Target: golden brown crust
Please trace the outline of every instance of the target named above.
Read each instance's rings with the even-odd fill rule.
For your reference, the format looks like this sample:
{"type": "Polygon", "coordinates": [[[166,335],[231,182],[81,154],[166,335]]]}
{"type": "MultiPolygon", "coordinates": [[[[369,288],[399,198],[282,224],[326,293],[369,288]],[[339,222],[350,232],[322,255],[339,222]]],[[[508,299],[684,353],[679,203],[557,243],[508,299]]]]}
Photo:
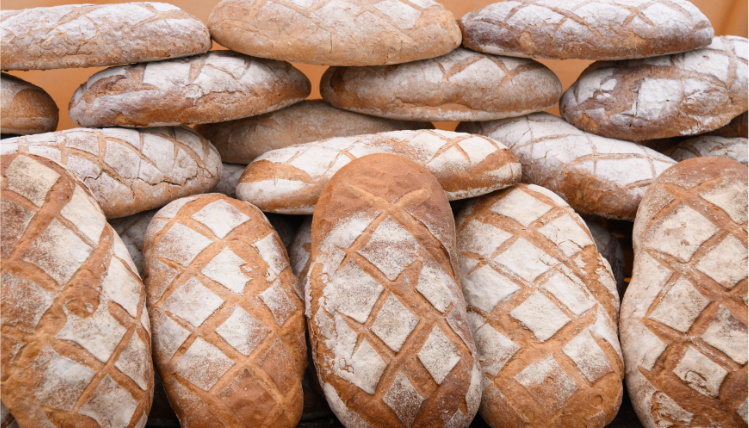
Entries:
{"type": "Polygon", "coordinates": [[[2,91],[0,98],[0,134],[10,134],[23,135],[55,131],[58,123],[59,113],[57,105],[47,92],[36,86],[12,75],[1,73],[0,78],[0,87],[2,91]]]}

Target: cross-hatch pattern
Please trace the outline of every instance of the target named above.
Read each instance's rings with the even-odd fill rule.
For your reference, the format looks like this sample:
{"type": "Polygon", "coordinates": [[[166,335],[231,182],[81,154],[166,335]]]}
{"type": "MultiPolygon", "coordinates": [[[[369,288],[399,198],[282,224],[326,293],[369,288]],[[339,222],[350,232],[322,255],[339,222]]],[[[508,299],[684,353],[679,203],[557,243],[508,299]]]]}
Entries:
{"type": "Polygon", "coordinates": [[[485,378],[483,400],[494,404],[486,406],[483,414],[497,420],[520,418],[530,425],[543,420],[545,425],[553,426],[552,420],[558,420],[573,409],[582,420],[612,420],[621,389],[623,364],[617,335],[618,299],[613,278],[603,262],[583,221],[569,206],[548,190],[532,185],[523,185],[501,194],[481,199],[458,218],[458,243],[463,289],[469,309],[469,318],[478,349],[485,378]],[[591,390],[604,398],[597,407],[588,405],[591,390]],[[515,409],[516,415],[501,414],[507,408],[515,409]]]}
{"type": "Polygon", "coordinates": [[[177,200],[157,213],[149,227],[145,245],[148,294],[154,329],[155,358],[169,395],[178,413],[188,420],[209,420],[229,426],[293,426],[301,414],[301,379],[305,358],[303,306],[297,285],[278,237],[258,210],[220,195],[207,195],[177,200]],[[199,408],[191,404],[195,399],[206,403],[199,408]]]}
{"type": "Polygon", "coordinates": [[[122,241],[107,223],[96,202],[74,178],[53,162],[24,155],[11,156],[3,164],[2,198],[0,205],[2,221],[2,334],[3,360],[3,400],[10,410],[19,409],[16,417],[21,425],[46,426],[52,420],[67,420],[76,425],[93,420],[100,426],[142,426],[149,412],[153,383],[150,343],[150,324],[145,306],[146,294],[143,285],[122,241]]]}

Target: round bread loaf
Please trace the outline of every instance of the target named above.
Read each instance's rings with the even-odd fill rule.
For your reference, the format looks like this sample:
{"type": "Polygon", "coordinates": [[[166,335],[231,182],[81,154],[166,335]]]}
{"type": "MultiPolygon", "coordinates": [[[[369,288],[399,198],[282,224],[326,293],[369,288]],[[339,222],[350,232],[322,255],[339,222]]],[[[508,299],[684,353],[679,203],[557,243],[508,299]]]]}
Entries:
{"type": "Polygon", "coordinates": [[[330,68],[324,73],[320,83],[320,91],[323,98],[336,107],[370,115],[399,120],[456,121],[484,121],[519,116],[548,109],[556,105],[562,93],[561,83],[554,73],[542,64],[532,60],[493,56],[459,48],[441,57],[394,66],[330,68]]]}
{"type": "Polygon", "coordinates": [[[307,364],[303,307],[297,279],[291,272],[286,253],[276,233],[260,211],[249,204],[218,194],[205,194],[176,200],[160,210],[149,225],[145,241],[145,279],[154,334],[154,357],[170,401],[183,426],[210,427],[295,427],[302,413],[302,376],[307,364]]]}
{"type": "Polygon", "coordinates": [[[663,152],[678,162],[695,157],[718,157],[731,159],[746,165],[748,162],[748,146],[749,142],[746,137],[732,138],[726,138],[718,136],[700,136],[683,141],[663,152]]]}
{"type": "Polygon", "coordinates": [[[0,134],[24,135],[56,131],[59,117],[59,109],[49,94],[41,88],[14,76],[4,73],[0,73],[0,134]]]}
{"type": "Polygon", "coordinates": [[[560,102],[560,111],[563,118],[584,131],[611,138],[635,141],[699,134],[720,128],[747,109],[748,96],[747,53],[749,49],[746,38],[733,36],[715,37],[708,47],[675,55],[627,61],[596,62],[586,69],[578,79],[563,95],[560,102]]]}
{"type": "Polygon", "coordinates": [[[322,0],[318,1],[298,0],[221,0],[211,12],[208,22],[212,37],[220,44],[232,50],[259,57],[313,64],[352,66],[395,64],[435,57],[449,52],[461,44],[461,35],[453,14],[442,5],[431,0],[418,0],[411,2],[399,0],[322,0]]]}
{"type": "Polygon", "coordinates": [[[353,159],[373,153],[391,153],[403,156],[425,167],[436,177],[451,200],[472,197],[510,186],[519,182],[521,173],[518,159],[502,144],[489,138],[438,130],[393,131],[392,132],[331,139],[274,150],[261,155],[250,164],[240,178],[237,188],[237,198],[253,203],[264,211],[292,214],[311,214],[323,187],[333,174],[353,159]]]}
{"type": "Polygon", "coordinates": [[[257,157],[268,151],[329,138],[402,130],[433,129],[433,124],[426,122],[397,121],[351,112],[334,107],[322,100],[305,100],[290,106],[271,113],[229,122],[201,125],[194,128],[217,148],[224,162],[231,162],[248,164],[257,157]]]}
{"type": "Polygon", "coordinates": [[[135,130],[118,128],[98,129],[75,129],[3,140],[0,143],[0,154],[20,152],[40,154],[61,163],[85,183],[92,192],[108,218],[122,217],[162,206],[175,199],[188,195],[206,192],[215,186],[221,174],[221,160],[213,146],[190,128],[176,127],[135,130]]]}
{"type": "Polygon", "coordinates": [[[129,254],[139,274],[143,274],[143,257],[144,241],[148,225],[158,210],[154,209],[123,217],[108,220],[109,223],[119,235],[127,248],[129,254]]]}
{"type": "Polygon", "coordinates": [[[208,51],[212,45],[208,29],[200,20],[171,4],[151,2],[137,3],[105,4],[82,4],[0,11],[0,62],[4,70],[54,69],[61,68],[103,66],[151,61],[197,54],[208,51]]]}
{"type": "Polygon", "coordinates": [[[469,201],[459,214],[457,222],[458,251],[461,268],[461,281],[468,308],[468,317],[478,350],[483,371],[481,416],[491,427],[602,427],[611,422],[619,409],[622,397],[623,364],[617,334],[619,299],[610,268],[598,251],[584,222],[567,204],[552,192],[539,186],[522,184],[509,189],[469,201]]]}
{"type": "Polygon", "coordinates": [[[219,122],[253,116],[282,108],[306,98],[311,90],[310,82],[301,72],[288,63],[254,58],[228,51],[213,51],[206,54],[179,59],[115,67],[98,72],[77,89],[70,102],[69,113],[72,120],[81,126],[90,127],[116,126],[135,127],[169,126],[219,122]]]}
{"type": "Polygon", "coordinates": [[[643,198],[634,224],[633,241],[635,252],[633,275],[622,304],[620,329],[626,369],[626,379],[629,396],[640,420],[648,428],[670,425],[728,427],[747,426],[747,167],[731,160],[716,158],[688,159],[667,170],[655,180],[643,198]]]}
{"type": "Polygon", "coordinates": [[[242,164],[222,163],[221,176],[213,191],[219,193],[223,194],[232,198],[236,198],[236,188],[242,174],[246,168],[247,164],[242,164]]]}
{"type": "Polygon", "coordinates": [[[306,307],[313,357],[319,380],[332,410],[345,426],[398,427],[467,427],[478,409],[481,396],[481,373],[465,310],[465,303],[459,284],[453,215],[442,188],[428,170],[404,158],[390,154],[375,154],[353,161],[338,172],[325,187],[313,217],[311,257],[306,294],[306,307]]]}
{"type": "Polygon", "coordinates": [[[153,369],[151,357],[151,334],[144,286],[124,244],[107,222],[96,201],[84,184],[56,162],[35,155],[13,154],[0,157],[0,223],[2,304],[0,308],[2,324],[2,401],[21,427],[67,426],[110,427],[144,427],[153,397],[153,369]]]}
{"type": "Polygon", "coordinates": [[[588,220],[584,220],[590,232],[598,251],[610,266],[613,276],[616,282],[616,286],[619,296],[623,296],[625,289],[625,284],[624,280],[625,274],[625,260],[622,246],[618,239],[602,225],[594,221],[588,220]]]}
{"type": "Polygon", "coordinates": [[[650,182],[664,170],[674,164],[673,160],[664,155],[634,143],[594,136],[578,129],[557,117],[544,112],[523,117],[483,123],[463,123],[458,126],[457,131],[484,135],[508,145],[522,164],[523,182],[536,184],[555,192],[581,214],[593,214],[608,218],[633,220],[640,200],[650,182]]]}
{"type": "Polygon", "coordinates": [[[547,0],[511,0],[493,3],[463,16],[459,21],[463,34],[463,46],[477,51],[495,54],[531,58],[614,60],[641,58],[670,54],[700,48],[710,44],[714,33],[710,21],[694,4],[686,0],[597,0],[588,2],[547,0]]]}

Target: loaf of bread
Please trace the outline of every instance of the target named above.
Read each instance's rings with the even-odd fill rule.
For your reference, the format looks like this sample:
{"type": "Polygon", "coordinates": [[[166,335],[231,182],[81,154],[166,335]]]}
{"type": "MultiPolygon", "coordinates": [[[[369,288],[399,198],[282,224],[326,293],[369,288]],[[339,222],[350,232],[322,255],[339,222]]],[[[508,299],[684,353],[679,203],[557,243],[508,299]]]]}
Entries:
{"type": "Polygon", "coordinates": [[[681,142],[676,145],[666,149],[663,153],[679,162],[688,159],[696,157],[720,157],[734,160],[746,165],[748,162],[748,146],[749,142],[746,137],[728,138],[717,136],[707,135],[691,138],[681,142]]]}
{"type": "Polygon", "coordinates": [[[745,138],[749,137],[749,115],[747,111],[735,117],[726,125],[708,134],[718,136],[729,138],[743,137],[745,138]]]}
{"type": "Polygon", "coordinates": [[[519,161],[502,143],[488,138],[440,130],[393,131],[392,132],[331,139],[270,151],[254,160],[247,168],[241,177],[237,189],[238,198],[252,203],[265,211],[292,214],[311,214],[323,187],[333,174],[353,159],[373,153],[393,153],[407,158],[425,167],[437,178],[450,200],[472,197],[510,186],[519,182],[521,173],[519,161]]]}
{"type": "Polygon", "coordinates": [[[627,61],[596,62],[586,69],[578,79],[563,95],[560,102],[560,111],[563,118],[584,131],[611,138],[638,141],[704,133],[724,126],[736,116],[746,111],[748,99],[747,53],[749,49],[746,38],[733,36],[715,37],[708,47],[674,55],[627,61]]]}
{"type": "Polygon", "coordinates": [[[581,214],[593,214],[608,218],[633,220],[640,200],[650,182],[659,174],[675,162],[666,156],[634,143],[600,137],[583,132],[561,119],[548,113],[537,113],[526,117],[479,123],[461,123],[456,131],[485,135],[507,145],[520,160],[522,166],[523,182],[536,184],[555,192],[581,214]]]}
{"type": "Polygon", "coordinates": [[[15,10],[4,10],[0,12],[0,61],[3,70],[39,70],[76,67],[103,66],[160,60],[204,53],[210,49],[211,41],[208,29],[200,20],[171,4],[152,2],[139,3],[66,5],[15,10]]]}
{"type": "Polygon", "coordinates": [[[0,154],[20,152],[39,154],[61,163],[85,183],[92,192],[108,218],[122,217],[162,206],[174,199],[193,194],[206,192],[215,186],[221,174],[221,160],[215,148],[192,129],[185,127],[134,130],[119,128],[95,129],[75,129],[2,140],[0,144],[0,154]]]}
{"type": "Polygon", "coordinates": [[[221,177],[212,191],[223,194],[232,198],[236,198],[236,188],[242,174],[246,168],[247,164],[242,164],[222,163],[221,177]]]}
{"type": "Polygon", "coordinates": [[[441,57],[394,66],[352,67],[330,67],[320,81],[320,91],[323,98],[336,107],[361,113],[398,120],[457,121],[482,121],[519,116],[548,109],[556,105],[562,93],[561,83],[554,73],[542,64],[532,60],[494,56],[459,48],[441,57]]]}
{"type": "Polygon", "coordinates": [[[624,281],[625,273],[625,260],[622,246],[618,239],[602,225],[592,220],[584,220],[590,232],[598,251],[601,255],[609,264],[614,278],[616,282],[616,286],[619,296],[623,296],[626,285],[624,281]]]}
{"type": "Polygon", "coordinates": [[[219,122],[257,115],[280,109],[304,99],[309,95],[311,87],[308,78],[289,63],[255,58],[229,51],[213,51],[205,54],[179,59],[108,68],[95,74],[77,89],[70,102],[69,113],[72,120],[80,126],[91,127],[115,126],[138,127],[171,126],[219,122]]]}
{"type": "Polygon", "coordinates": [[[299,278],[301,287],[306,293],[307,285],[307,275],[310,263],[311,239],[311,232],[312,216],[307,216],[297,230],[291,243],[288,249],[289,258],[293,273],[299,278]]]}
{"type": "Polygon", "coordinates": [[[684,161],[666,171],[655,180],[643,198],[634,224],[633,241],[635,252],[633,275],[622,304],[620,329],[626,369],[626,381],[630,399],[643,425],[649,428],[669,425],[727,427],[747,426],[747,167],[731,160],[716,158],[697,158],[684,161]]]}
{"type": "Polygon", "coordinates": [[[463,45],[474,50],[494,54],[533,58],[612,60],[630,59],[657,56],[692,50],[709,45],[712,40],[714,32],[709,20],[692,2],[685,0],[596,0],[583,3],[553,0],[510,0],[493,3],[463,16],[459,22],[463,35],[463,45]]]}
{"type": "Polygon", "coordinates": [[[622,397],[623,364],[617,334],[619,298],[609,266],[598,252],[591,235],[582,219],[557,195],[539,186],[522,184],[509,189],[469,201],[458,214],[457,233],[462,287],[468,307],[468,317],[478,350],[483,372],[481,416],[491,427],[568,427],[575,426],[602,427],[611,422],[617,413],[622,397]]]}
{"type": "Polygon", "coordinates": [[[320,382],[331,408],[345,427],[467,427],[478,409],[481,395],[481,373],[465,310],[465,303],[459,284],[453,215],[442,188],[429,171],[409,160],[392,154],[374,154],[353,161],[335,174],[323,191],[312,221],[312,240],[306,306],[313,357],[320,382]]]}
{"type": "Polygon", "coordinates": [[[208,22],[212,37],[220,44],[232,50],[259,57],[314,64],[352,66],[396,64],[439,56],[447,53],[461,45],[461,35],[453,14],[442,5],[432,0],[419,0],[411,2],[400,0],[322,0],[318,1],[246,0],[221,0],[211,12],[208,22]]]}
{"type": "Polygon", "coordinates": [[[21,427],[67,426],[112,427],[144,427],[153,395],[153,368],[151,358],[151,334],[144,286],[120,238],[108,224],[96,201],[83,183],[56,162],[35,155],[13,154],[0,157],[0,215],[2,232],[0,236],[2,300],[0,310],[2,325],[2,401],[21,427]]]}
{"type": "Polygon", "coordinates": [[[333,107],[323,100],[305,100],[280,110],[270,113],[229,122],[200,125],[194,128],[213,144],[219,152],[224,162],[230,162],[247,164],[265,152],[290,146],[331,138],[401,130],[434,129],[433,124],[426,122],[402,121],[391,120],[352,112],[333,107]]]}
{"type": "Polygon", "coordinates": [[[143,257],[144,241],[148,225],[156,213],[157,209],[154,209],[123,217],[108,220],[109,223],[119,235],[125,245],[132,260],[139,274],[143,274],[143,257]]]}
{"type": "Polygon", "coordinates": [[[276,233],[260,211],[249,204],[218,194],[205,194],[178,199],[159,210],[149,225],[145,241],[144,266],[149,308],[153,329],[154,357],[170,401],[183,426],[208,427],[295,427],[302,412],[302,378],[307,362],[303,305],[297,279],[291,271],[286,253],[276,233]]]}
{"type": "Polygon", "coordinates": [[[58,123],[59,111],[57,106],[49,94],[41,88],[14,76],[4,73],[0,73],[0,134],[25,135],[55,131],[58,123]]]}

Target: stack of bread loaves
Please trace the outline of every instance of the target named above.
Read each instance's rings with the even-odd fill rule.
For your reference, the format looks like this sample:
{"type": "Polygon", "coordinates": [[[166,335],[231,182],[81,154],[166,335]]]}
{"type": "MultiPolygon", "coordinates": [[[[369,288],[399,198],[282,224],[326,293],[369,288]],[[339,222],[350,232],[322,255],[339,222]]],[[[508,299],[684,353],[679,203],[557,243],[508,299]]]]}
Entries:
{"type": "Polygon", "coordinates": [[[747,39],[715,36],[709,20],[688,0],[502,0],[458,19],[435,0],[219,0],[205,24],[172,4],[149,2],[5,10],[0,13],[0,69],[21,70],[106,66],[78,87],[69,103],[69,116],[80,128],[57,131],[58,109],[45,90],[3,73],[0,126],[0,151],[2,426],[42,426],[145,427],[153,402],[168,404],[157,412],[160,426],[246,427],[329,426],[337,421],[348,427],[469,427],[476,416],[491,427],[602,427],[615,420],[627,388],[639,420],[647,427],[747,425],[747,39]],[[539,58],[596,60],[567,91],[539,58]],[[319,81],[322,100],[307,100],[312,84],[291,62],[330,66],[319,81]],[[461,121],[455,131],[436,129],[431,121],[461,121]],[[561,117],[543,112],[559,103],[561,117]],[[210,51],[213,40],[229,49],[210,51]],[[618,237],[633,235],[633,248],[618,237]]]}

